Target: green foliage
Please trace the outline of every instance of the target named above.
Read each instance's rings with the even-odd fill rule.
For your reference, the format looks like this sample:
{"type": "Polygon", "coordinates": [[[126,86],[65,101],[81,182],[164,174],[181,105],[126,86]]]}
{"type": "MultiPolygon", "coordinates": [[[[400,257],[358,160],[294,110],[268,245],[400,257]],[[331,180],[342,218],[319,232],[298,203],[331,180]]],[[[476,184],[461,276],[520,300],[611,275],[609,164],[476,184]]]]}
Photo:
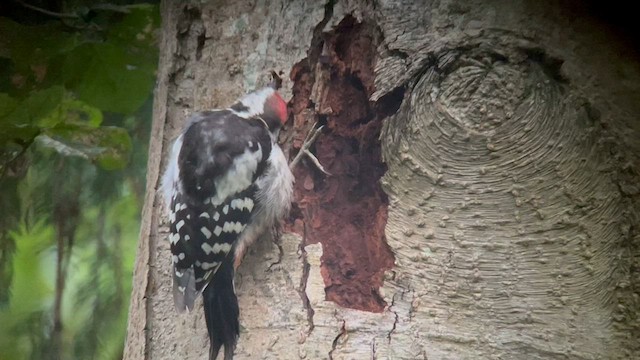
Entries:
{"type": "MultiPolygon", "coordinates": [[[[134,193],[127,191],[125,195],[108,204],[89,205],[84,208],[85,214],[77,229],[78,238],[90,239],[74,247],[69,259],[70,272],[67,277],[62,311],[66,346],[65,359],[85,359],[89,358],[112,359],[119,358],[126,332],[127,313],[136,242],[130,240],[136,238],[139,224],[139,204],[134,193]]],[[[10,289],[11,299],[8,306],[0,309],[0,360],[29,358],[41,352],[42,340],[35,335],[42,335],[51,325],[51,317],[48,312],[53,303],[55,294],[55,246],[50,244],[55,232],[55,226],[43,219],[30,226],[24,223],[9,234],[17,245],[13,261],[14,278],[10,289]]]]}
{"type": "Polygon", "coordinates": [[[0,68],[0,79],[8,79],[5,85],[0,86],[0,174],[41,136],[45,137],[43,142],[64,155],[72,154],[86,158],[107,169],[122,168],[126,163],[131,149],[130,141],[123,138],[124,132],[100,129],[101,113],[105,111],[126,115],[135,112],[147,99],[153,87],[157,57],[155,31],[159,23],[157,7],[152,5],[139,5],[127,9],[127,14],[109,17],[113,22],[102,21],[102,26],[109,25],[106,29],[69,32],[65,24],[54,22],[38,25],[24,25],[0,16],[0,56],[8,65],[0,68]],[[80,142],[82,149],[75,149],[64,140],[60,141],[50,135],[64,133],[63,138],[77,144],[78,139],[89,140],[80,142]]]}
{"type": "Polygon", "coordinates": [[[30,332],[43,327],[43,315],[52,299],[53,284],[46,276],[44,255],[54,231],[52,227],[46,225],[45,221],[40,221],[29,228],[24,222],[19,228],[10,234],[17,246],[13,261],[13,274],[14,278],[10,289],[11,299],[8,307],[0,310],[0,359],[4,360],[24,358],[32,349],[34,341],[30,332]]]}
{"type": "Polygon", "coordinates": [[[6,116],[12,113],[16,108],[18,104],[18,101],[17,101],[9,96],[9,95],[4,93],[0,93],[0,117],[4,118],[6,116]]]}
{"type": "Polygon", "coordinates": [[[113,170],[125,168],[128,161],[128,155],[132,148],[131,139],[128,133],[125,129],[116,127],[106,127],[94,128],[90,126],[64,124],[45,130],[37,139],[42,146],[52,149],[65,156],[77,156],[82,158],[94,160],[98,165],[107,170],[113,170]]]}
{"type": "MultiPolygon", "coordinates": [[[[114,5],[92,0],[62,0],[63,8],[45,10],[61,16],[26,18],[22,16],[0,17],[0,173],[0,360],[61,358],[68,359],[119,359],[122,355],[134,258],[144,186],[147,145],[150,128],[151,96],[157,59],[156,34],[159,25],[158,6],[148,4],[114,5]],[[55,322],[61,324],[61,331],[55,330],[55,322]]],[[[32,5],[55,3],[33,0],[32,5]]],[[[114,0],[121,4],[127,0],[114,0]]]]}
{"type": "Polygon", "coordinates": [[[31,76],[38,76],[33,67],[39,65],[44,65],[52,58],[57,55],[62,54],[71,50],[81,42],[82,34],[75,32],[69,32],[63,31],[63,27],[61,23],[54,22],[38,25],[24,25],[7,18],[0,18],[0,33],[4,35],[0,39],[0,57],[8,58],[14,63],[16,73],[31,76]]]}
{"type": "Polygon", "coordinates": [[[154,64],[143,63],[144,58],[138,59],[135,53],[128,53],[116,44],[106,43],[100,44],[85,44],[75,49],[69,53],[63,67],[66,85],[76,93],[79,99],[106,111],[122,113],[129,113],[141,106],[149,93],[153,84],[154,72],[154,64]]]}

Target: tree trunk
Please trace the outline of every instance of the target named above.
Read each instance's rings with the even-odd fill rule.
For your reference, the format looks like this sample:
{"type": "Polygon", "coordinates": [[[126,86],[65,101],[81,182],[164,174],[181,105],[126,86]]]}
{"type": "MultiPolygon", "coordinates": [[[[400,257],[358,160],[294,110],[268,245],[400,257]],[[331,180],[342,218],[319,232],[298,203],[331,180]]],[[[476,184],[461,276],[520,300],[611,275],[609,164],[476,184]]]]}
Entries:
{"type": "Polygon", "coordinates": [[[627,359],[640,357],[640,235],[638,226],[640,218],[640,67],[629,44],[585,10],[580,1],[419,1],[244,1],[186,2],[166,0],[162,4],[163,30],[148,171],[147,190],[134,282],[125,359],[207,359],[208,341],[201,307],[189,315],[178,315],[173,307],[166,219],[157,189],[168,146],[192,111],[227,106],[245,92],[265,84],[271,70],[285,73],[283,94],[289,101],[293,121],[282,140],[293,155],[313,122],[326,125],[313,150],[331,175],[326,177],[307,162],[296,167],[296,201],[280,241],[262,240],[252,248],[236,276],[242,327],[236,355],[237,359],[486,359],[627,359]]]}

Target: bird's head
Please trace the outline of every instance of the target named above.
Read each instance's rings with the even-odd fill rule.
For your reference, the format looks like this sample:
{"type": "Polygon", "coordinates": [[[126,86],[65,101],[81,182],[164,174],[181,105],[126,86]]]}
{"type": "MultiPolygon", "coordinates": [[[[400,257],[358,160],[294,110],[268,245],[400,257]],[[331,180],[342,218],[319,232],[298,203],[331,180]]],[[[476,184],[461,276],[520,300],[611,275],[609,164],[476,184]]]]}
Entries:
{"type": "Polygon", "coordinates": [[[231,108],[238,116],[245,118],[260,118],[265,122],[271,132],[275,132],[281,128],[287,120],[287,104],[274,88],[267,87],[255,91],[246,95],[233,105],[231,108]]]}

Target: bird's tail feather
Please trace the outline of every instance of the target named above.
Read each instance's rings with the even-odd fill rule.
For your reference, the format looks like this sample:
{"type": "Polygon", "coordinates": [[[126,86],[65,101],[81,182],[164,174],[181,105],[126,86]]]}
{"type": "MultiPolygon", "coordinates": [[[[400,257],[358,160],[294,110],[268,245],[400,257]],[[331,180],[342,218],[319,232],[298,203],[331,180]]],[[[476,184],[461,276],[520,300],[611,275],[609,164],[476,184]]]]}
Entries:
{"type": "Polygon", "coordinates": [[[235,292],[233,280],[234,276],[233,256],[228,256],[215,274],[203,293],[203,299],[206,322],[210,340],[210,360],[215,360],[222,346],[224,346],[224,360],[230,360],[233,358],[233,354],[239,334],[239,310],[238,301],[235,292]]]}

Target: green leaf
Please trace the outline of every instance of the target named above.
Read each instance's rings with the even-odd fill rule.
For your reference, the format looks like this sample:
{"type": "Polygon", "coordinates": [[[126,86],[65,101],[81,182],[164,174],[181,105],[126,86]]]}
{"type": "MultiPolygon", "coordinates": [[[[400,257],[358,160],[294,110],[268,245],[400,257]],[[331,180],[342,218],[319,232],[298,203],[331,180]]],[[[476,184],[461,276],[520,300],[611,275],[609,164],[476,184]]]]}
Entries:
{"type": "Polygon", "coordinates": [[[63,67],[63,73],[70,74],[65,81],[66,86],[75,91],[79,99],[91,105],[107,111],[128,114],[138,109],[144,102],[151,92],[154,81],[154,63],[142,63],[134,56],[127,54],[124,49],[108,43],[100,44],[85,44],[73,50],[67,58],[63,67]]]}
{"type": "Polygon", "coordinates": [[[125,129],[114,127],[103,127],[99,129],[104,132],[101,143],[104,146],[108,146],[107,150],[100,155],[97,160],[99,166],[106,170],[116,170],[124,168],[128,162],[132,148],[132,142],[128,133],[125,129]]]}
{"type": "Polygon", "coordinates": [[[109,30],[106,43],[89,43],[79,46],[67,55],[61,71],[65,76],[65,85],[70,89],[74,90],[79,99],[91,105],[107,111],[129,114],[138,109],[146,100],[151,92],[154,84],[157,55],[155,32],[159,24],[158,6],[141,4],[130,8],[130,12],[124,16],[122,20],[112,26],[109,30]]]}
{"type": "Polygon", "coordinates": [[[54,237],[55,230],[52,226],[47,224],[45,219],[39,219],[33,224],[20,223],[17,229],[8,233],[16,245],[16,250],[13,256],[13,279],[9,290],[10,298],[8,306],[0,309],[0,359],[25,359],[32,349],[32,345],[29,341],[29,328],[40,325],[41,314],[49,307],[52,301],[53,285],[46,275],[52,273],[53,267],[48,267],[45,254],[54,237]]]}
{"type": "MultiPolygon", "coordinates": [[[[55,86],[44,90],[32,92],[27,98],[18,104],[14,100],[7,97],[5,99],[6,108],[14,107],[8,115],[0,117],[0,153],[3,154],[0,164],[4,164],[7,158],[11,159],[13,153],[21,151],[15,149],[21,149],[22,144],[30,144],[40,131],[38,124],[39,120],[50,116],[58,107],[64,96],[64,89],[60,86],[55,86]]],[[[0,98],[0,103],[2,102],[2,98],[0,98]]]]}
{"type": "MultiPolygon", "coordinates": [[[[99,126],[103,119],[102,112],[98,109],[73,98],[66,94],[60,86],[33,93],[20,104],[16,104],[17,101],[0,93],[0,109],[4,108],[8,109],[15,108],[10,114],[0,119],[0,170],[32,143],[36,136],[40,134],[43,129],[56,127],[61,124],[75,124],[95,128],[99,126]]],[[[55,142],[50,142],[51,147],[57,148],[60,153],[78,156],[73,150],[55,142]]]]}
{"type": "Polygon", "coordinates": [[[1,120],[3,124],[12,124],[17,126],[34,125],[40,120],[50,115],[58,106],[63,99],[65,91],[62,86],[55,86],[39,91],[34,91],[15,108],[15,110],[1,120]]]}
{"type": "MultiPolygon", "coordinates": [[[[27,125],[0,124],[0,153],[8,150],[4,147],[17,149],[21,149],[24,144],[29,145],[35,137],[39,134],[40,130],[38,127],[27,125]]],[[[0,164],[2,164],[1,160],[0,164]]]]}
{"type": "Polygon", "coordinates": [[[155,41],[155,29],[159,28],[160,20],[158,6],[149,4],[139,4],[134,8],[130,8],[130,12],[118,23],[113,25],[109,31],[109,42],[126,47],[137,46],[151,47],[155,50],[156,46],[155,41]]]}
{"type": "Polygon", "coordinates": [[[17,108],[18,101],[8,95],[8,94],[4,93],[0,93],[0,119],[4,118],[6,116],[15,110],[16,106],[17,108]]]}
{"type": "Polygon", "coordinates": [[[10,58],[16,65],[19,69],[27,71],[33,65],[38,65],[44,63],[49,58],[58,54],[63,53],[71,49],[77,45],[79,41],[79,34],[66,32],[61,23],[53,22],[41,25],[25,25],[17,23],[7,18],[0,17],[0,57],[10,58]]]}
{"type": "Polygon", "coordinates": [[[38,123],[39,126],[44,128],[53,127],[61,123],[84,125],[92,127],[97,127],[103,122],[103,115],[100,109],[96,108],[81,101],[68,96],[66,96],[59,105],[56,111],[51,112],[50,115],[42,119],[38,123]]]}
{"type": "Polygon", "coordinates": [[[31,312],[35,308],[39,308],[45,305],[43,301],[46,296],[50,294],[51,287],[44,277],[41,271],[42,261],[41,256],[41,252],[47,248],[52,242],[54,234],[54,230],[52,226],[47,225],[42,218],[29,227],[25,224],[21,224],[19,229],[10,233],[13,238],[17,248],[14,258],[14,271],[15,277],[12,283],[11,296],[11,304],[13,315],[22,315],[31,312]]]}
{"type": "Polygon", "coordinates": [[[38,144],[46,148],[52,149],[65,156],[71,156],[80,157],[94,162],[106,170],[115,170],[124,168],[128,162],[132,147],[131,139],[125,129],[114,127],[95,127],[65,124],[50,129],[46,129],[43,134],[37,137],[38,144]]]}

